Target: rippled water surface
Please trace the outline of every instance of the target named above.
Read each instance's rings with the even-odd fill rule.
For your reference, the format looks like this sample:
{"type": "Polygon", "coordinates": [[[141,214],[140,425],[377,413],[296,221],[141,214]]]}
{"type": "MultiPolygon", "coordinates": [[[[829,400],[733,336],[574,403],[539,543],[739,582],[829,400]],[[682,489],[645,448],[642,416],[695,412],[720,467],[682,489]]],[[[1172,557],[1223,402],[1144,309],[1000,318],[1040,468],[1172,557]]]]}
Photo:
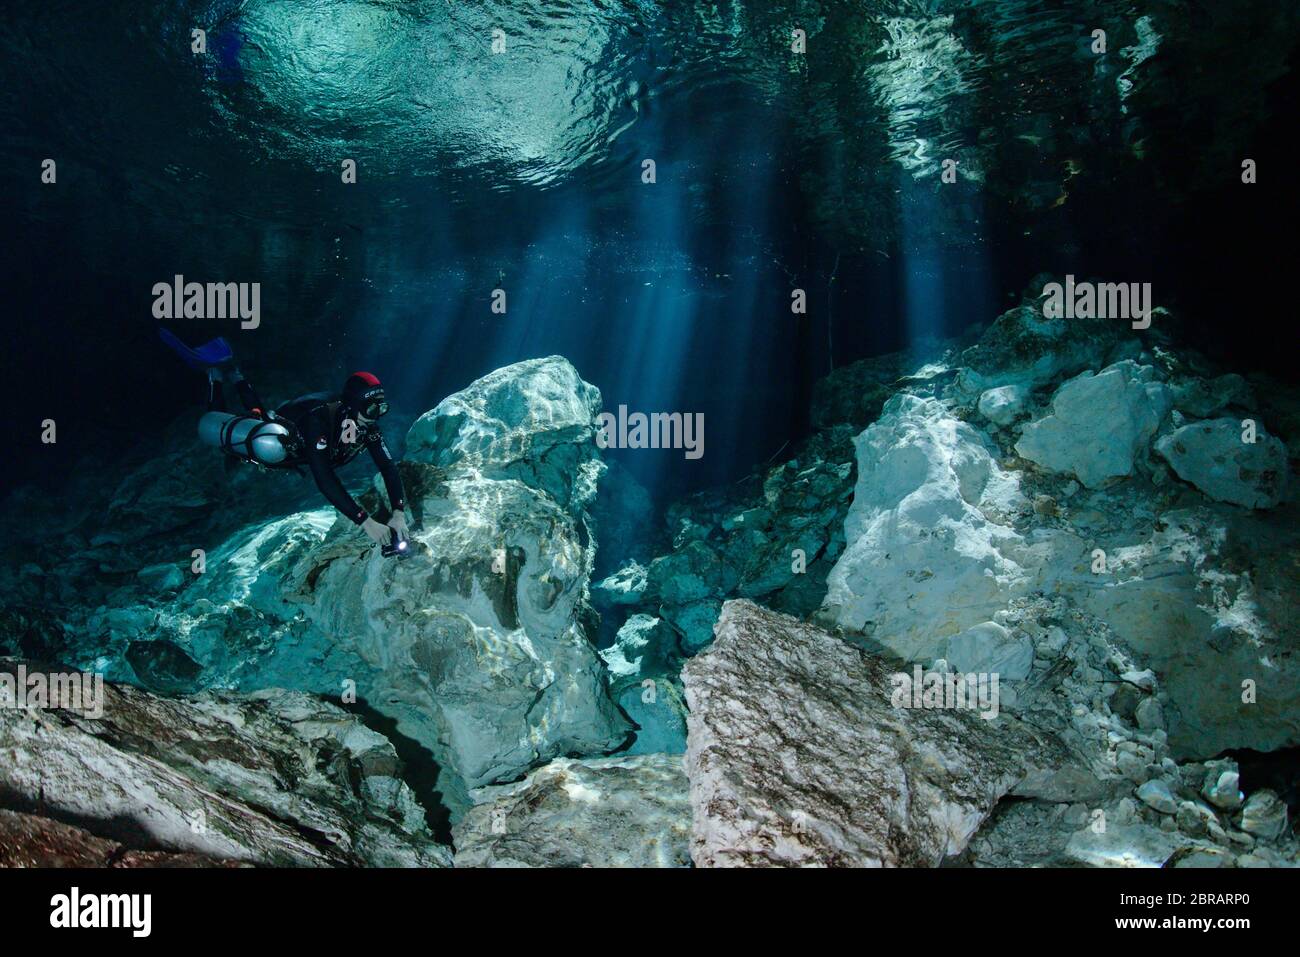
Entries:
{"type": "MultiPolygon", "coordinates": [[[[85,145],[141,203],[176,202],[170,186],[184,185],[194,200],[215,198],[227,179],[264,178],[218,204],[265,217],[269,208],[300,220],[302,198],[275,176],[336,168],[342,157],[357,159],[368,180],[401,180],[412,194],[392,196],[387,209],[420,205],[419,189],[468,202],[486,192],[574,188],[589,192],[634,188],[641,158],[727,170],[719,154],[701,155],[694,145],[699,128],[761,131],[803,188],[817,193],[825,217],[862,236],[890,225],[880,213],[903,178],[936,178],[943,159],[955,159],[962,180],[976,183],[1011,175],[1038,195],[1020,197],[1029,206],[1047,206],[1061,199],[1097,144],[1142,149],[1145,88],[1166,81],[1161,54],[1190,56],[1198,29],[1249,32],[1255,5],[1244,5],[1223,25],[1193,5],[1140,2],[736,2],[728,3],[313,0],[230,0],[208,4],[118,3],[89,10],[84,4],[34,4],[16,12],[5,30],[6,126],[34,145],[56,135],[70,145],[85,145]],[[190,29],[207,29],[208,55],[191,53],[190,29]],[[1105,30],[1106,54],[1095,54],[1093,30],[1105,30]]],[[[1254,64],[1263,78],[1281,55],[1264,36],[1254,64]]],[[[747,156],[737,155],[729,175],[742,180],[747,156]]]]}

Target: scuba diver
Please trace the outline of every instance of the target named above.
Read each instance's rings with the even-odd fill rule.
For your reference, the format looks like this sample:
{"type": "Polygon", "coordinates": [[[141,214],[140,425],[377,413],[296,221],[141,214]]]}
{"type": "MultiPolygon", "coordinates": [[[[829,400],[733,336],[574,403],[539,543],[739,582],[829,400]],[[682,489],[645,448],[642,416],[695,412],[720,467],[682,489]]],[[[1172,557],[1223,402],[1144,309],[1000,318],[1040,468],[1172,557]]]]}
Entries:
{"type": "Polygon", "coordinates": [[[208,409],[198,424],[200,440],[236,458],[271,469],[299,469],[306,464],[324,498],[382,548],[385,555],[404,555],[408,539],[403,488],[399,473],[376,422],[389,410],[379,378],[368,372],[355,372],[346,379],[341,394],[322,392],[300,396],[272,411],[267,409],[248,380],[240,372],[230,345],[221,337],[192,349],[164,328],[159,328],[160,337],[192,368],[205,371],[208,378],[208,409]],[[354,501],[334,471],[354,459],[363,447],[368,450],[383,479],[392,513],[386,525],[376,521],[354,501]],[[227,412],[223,385],[234,386],[248,414],[237,415],[227,412]]]}

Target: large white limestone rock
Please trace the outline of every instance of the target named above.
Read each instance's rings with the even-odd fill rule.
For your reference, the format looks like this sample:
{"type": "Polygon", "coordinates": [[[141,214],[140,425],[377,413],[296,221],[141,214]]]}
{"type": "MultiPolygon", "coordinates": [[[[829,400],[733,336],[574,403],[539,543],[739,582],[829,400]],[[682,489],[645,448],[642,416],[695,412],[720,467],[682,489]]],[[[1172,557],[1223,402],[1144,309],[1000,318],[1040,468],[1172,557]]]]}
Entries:
{"type": "Polygon", "coordinates": [[[408,460],[402,463],[412,519],[411,546],[405,559],[385,558],[331,509],[300,513],[250,527],[210,549],[205,574],[158,614],[154,628],[202,666],[201,684],[250,687],[278,685],[336,695],[349,689],[429,750],[449,777],[439,783],[454,808],[466,789],[513,778],[558,755],[607,753],[628,741],[632,728],[610,698],[604,665],[590,639],[595,627],[588,592],[595,551],[587,512],[601,468],[590,415],[600,397],[563,359],[550,358],[504,367],[449,398],[413,425],[408,460]]]}
{"type": "Polygon", "coordinates": [[[580,378],[574,366],[560,355],[520,362],[493,371],[415,420],[406,437],[406,459],[445,467],[466,466],[489,478],[515,478],[555,499],[560,505],[585,504],[594,496],[597,480],[603,468],[594,450],[595,421],[601,406],[600,390],[580,378]]]}
{"type": "Polygon", "coordinates": [[[1262,509],[1275,507],[1283,497],[1288,469],[1286,448],[1282,442],[1257,425],[1251,442],[1243,440],[1248,431],[1240,419],[1220,418],[1187,424],[1160,438],[1155,445],[1156,452],[1168,462],[1178,476],[1196,487],[1213,499],[1249,508],[1262,509]]]}
{"type": "MultiPolygon", "coordinates": [[[[890,671],[884,662],[812,625],[741,599],[725,603],[711,648],[687,663],[683,676],[689,708],[686,766],[694,815],[692,854],[696,866],[933,866],[960,852],[1000,797],[1013,788],[1053,745],[1004,715],[988,721],[969,710],[895,708],[890,671]]],[[[1063,756],[1056,750],[1044,765],[1058,767],[1063,756]]]]}
{"type": "Polygon", "coordinates": [[[1051,413],[1026,427],[1015,447],[1018,454],[1050,470],[1073,474],[1088,488],[1098,487],[1113,479],[1131,474],[1136,456],[1152,438],[1171,404],[1167,386],[1152,379],[1155,370],[1127,360],[1111,366],[1096,374],[1084,373],[1062,385],[1053,398],[1051,413]]]}
{"type": "Polygon", "coordinates": [[[853,502],[845,521],[846,549],[830,573],[822,613],[829,621],[855,631],[867,631],[907,659],[930,659],[941,655],[945,638],[988,619],[1025,588],[1024,541],[1010,526],[1008,516],[1024,504],[1015,475],[1000,468],[987,439],[936,400],[899,393],[884,406],[880,419],[855,438],[858,472],[853,502]]]}
{"type": "Polygon", "coordinates": [[[978,412],[991,422],[999,426],[1008,426],[1023,413],[1029,396],[1028,390],[1025,386],[1013,384],[986,390],[980,396],[977,404],[978,412]]]}
{"type": "Polygon", "coordinates": [[[412,535],[412,556],[400,562],[383,559],[371,549],[357,555],[351,541],[304,555],[283,583],[287,594],[300,601],[314,626],[354,649],[368,667],[364,687],[377,708],[395,715],[405,732],[430,745],[471,788],[516,775],[542,760],[570,753],[602,753],[620,745],[631,731],[606,692],[605,669],[583,626],[590,558],[571,517],[549,497],[517,481],[453,477],[423,499],[423,519],[412,535]]]}

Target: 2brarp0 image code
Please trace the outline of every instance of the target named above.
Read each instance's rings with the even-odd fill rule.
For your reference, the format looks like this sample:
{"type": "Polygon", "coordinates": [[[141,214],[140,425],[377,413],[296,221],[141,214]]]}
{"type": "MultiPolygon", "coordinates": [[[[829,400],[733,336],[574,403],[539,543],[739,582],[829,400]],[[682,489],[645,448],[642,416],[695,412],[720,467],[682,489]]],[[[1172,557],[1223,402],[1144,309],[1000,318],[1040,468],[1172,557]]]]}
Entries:
{"type": "Polygon", "coordinates": [[[482,869],[837,868],[893,909],[923,899],[898,869],[934,869],[948,900],[1076,898],[1077,929],[1242,931],[1273,918],[1272,873],[1300,862],[1300,631],[1295,620],[1300,398],[1288,296],[1298,192],[1291,162],[1300,8],[1255,0],[1212,8],[1190,0],[670,1],[222,0],[21,5],[0,24],[3,122],[6,457],[0,500],[0,865],[50,870],[13,883],[32,926],[170,940],[186,912],[177,893],[242,901],[274,921],[304,900],[419,894],[416,878],[483,901],[482,869]],[[323,872],[268,889],[285,867],[323,872]]]}

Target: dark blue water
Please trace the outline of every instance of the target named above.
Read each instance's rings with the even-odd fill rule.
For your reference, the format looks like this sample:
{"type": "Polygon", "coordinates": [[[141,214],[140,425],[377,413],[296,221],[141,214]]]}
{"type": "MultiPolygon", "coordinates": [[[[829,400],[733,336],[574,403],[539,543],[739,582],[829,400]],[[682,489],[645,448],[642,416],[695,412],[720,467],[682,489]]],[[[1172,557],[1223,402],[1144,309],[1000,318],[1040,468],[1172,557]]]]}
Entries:
{"type": "Polygon", "coordinates": [[[1267,276],[1287,265],[1268,228],[1297,212],[1279,131],[1294,115],[1295,8],[1269,2],[1238,2],[1231,11],[1179,2],[585,3],[318,0],[25,4],[0,27],[7,253],[1,266],[9,306],[3,375],[15,413],[6,417],[7,486],[76,467],[84,450],[144,446],[199,399],[200,385],[155,342],[151,286],[171,278],[262,283],[262,326],[252,331],[213,319],[183,330],[196,339],[226,333],[269,398],[335,386],[356,367],[380,373],[398,410],[413,416],[493,367],[559,352],[602,390],[608,407],[705,413],[705,457],[626,455],[626,464],[664,496],[739,477],[805,431],[812,384],[832,367],[992,319],[1042,270],[1155,281],[1159,299],[1180,308],[1187,334],[1246,365],[1279,367],[1275,347],[1225,330],[1227,315],[1272,315],[1267,276]],[[1251,154],[1268,170],[1253,193],[1242,194],[1236,166],[1251,154]],[[36,456],[39,420],[49,416],[71,440],[36,456]],[[40,184],[40,161],[57,159],[57,185],[40,184]],[[207,29],[205,54],[190,51],[193,27],[207,29]],[[790,312],[794,288],[807,292],[808,314],[790,312]],[[792,29],[807,31],[807,53],[791,52],[792,29]],[[1091,52],[1094,28],[1107,30],[1107,53],[1091,52]],[[489,310],[496,288],[507,291],[507,314],[489,310]],[[341,182],[342,160],[356,160],[357,183],[341,182]],[[956,182],[942,182],[943,160],[956,160],[956,182]],[[656,183],[642,182],[644,160],[655,160],[656,183]],[[504,31],[505,53],[493,54],[493,29],[504,31]]]}

